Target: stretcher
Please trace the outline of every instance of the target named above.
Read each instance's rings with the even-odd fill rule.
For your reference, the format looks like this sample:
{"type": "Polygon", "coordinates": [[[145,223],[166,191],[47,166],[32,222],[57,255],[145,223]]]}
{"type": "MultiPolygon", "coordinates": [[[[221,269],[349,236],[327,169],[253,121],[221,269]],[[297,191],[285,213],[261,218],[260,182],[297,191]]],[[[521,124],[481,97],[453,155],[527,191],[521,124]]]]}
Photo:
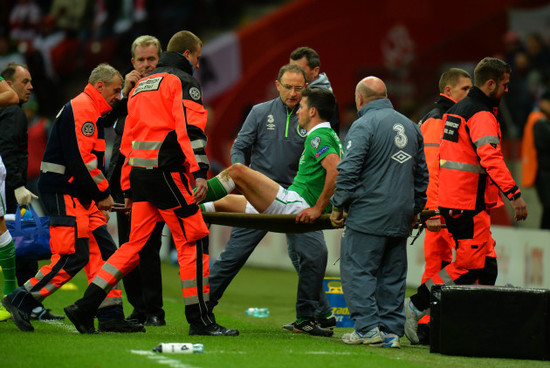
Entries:
{"type": "Polygon", "coordinates": [[[323,215],[313,223],[296,223],[296,215],[247,214],[243,213],[215,212],[203,212],[203,218],[206,223],[220,225],[262,230],[273,232],[286,233],[301,233],[327,229],[335,229],[330,222],[330,214],[323,215]]]}
{"type": "MultiPolygon", "coordinates": [[[[258,214],[237,213],[229,212],[202,212],[204,221],[208,224],[237,227],[283,233],[302,233],[323,230],[329,230],[339,228],[333,226],[330,220],[330,214],[321,215],[314,223],[296,223],[296,215],[292,214],[288,215],[258,214]]],[[[423,210],[418,217],[420,224],[424,224],[427,219],[438,214],[438,211],[428,210],[423,210]]],[[[126,212],[127,210],[123,204],[115,204],[111,210],[115,212],[126,212]]]]}
{"type": "MultiPolygon", "coordinates": [[[[329,230],[339,228],[333,226],[330,220],[330,214],[321,215],[314,223],[296,223],[296,215],[281,215],[259,214],[251,214],[220,212],[203,212],[203,217],[206,223],[226,226],[230,226],[284,233],[301,233],[322,230],[329,230]]],[[[425,210],[420,213],[419,218],[419,223],[425,223],[425,220],[439,213],[437,211],[425,210]]]]}

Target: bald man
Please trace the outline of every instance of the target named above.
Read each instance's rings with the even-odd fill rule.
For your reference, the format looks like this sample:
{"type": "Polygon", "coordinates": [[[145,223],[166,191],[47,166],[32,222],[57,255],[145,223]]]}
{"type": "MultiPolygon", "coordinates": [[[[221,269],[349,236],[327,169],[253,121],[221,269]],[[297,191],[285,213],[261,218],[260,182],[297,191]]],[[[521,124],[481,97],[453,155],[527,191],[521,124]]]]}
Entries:
{"type": "Polygon", "coordinates": [[[404,333],[405,315],[403,306],[407,268],[406,240],[415,217],[423,208],[426,202],[426,191],[428,183],[428,171],[424,155],[422,133],[417,125],[394,109],[387,95],[386,86],[380,78],[370,76],[360,81],[356,87],[355,100],[359,118],[352,125],[346,139],[344,157],[337,167],[336,189],[330,201],[333,206],[331,220],[334,225],[341,225],[345,221],[345,229],[342,236],[340,270],[344,294],[351,317],[355,321],[354,332],[343,334],[343,343],[377,345],[389,348],[400,348],[400,338],[404,333]]]}

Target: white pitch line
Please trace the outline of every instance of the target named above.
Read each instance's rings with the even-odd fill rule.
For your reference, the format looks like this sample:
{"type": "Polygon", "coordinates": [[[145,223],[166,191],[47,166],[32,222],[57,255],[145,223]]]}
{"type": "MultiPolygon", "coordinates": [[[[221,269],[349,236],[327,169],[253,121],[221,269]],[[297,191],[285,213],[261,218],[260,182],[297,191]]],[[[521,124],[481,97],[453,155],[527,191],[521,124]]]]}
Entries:
{"type": "MultiPolygon", "coordinates": [[[[351,352],[339,352],[317,351],[290,351],[291,353],[296,354],[301,354],[322,355],[351,355],[355,353],[351,352]]],[[[228,354],[246,354],[246,352],[242,351],[232,351],[216,350],[210,351],[209,349],[208,353],[216,353],[221,354],[219,353],[228,354]]]]}
{"type": "Polygon", "coordinates": [[[134,354],[144,356],[151,360],[155,361],[160,364],[167,365],[173,368],[197,368],[187,364],[182,363],[182,362],[168,357],[164,354],[160,353],[155,353],[151,351],[137,350],[129,350],[134,354]]]}
{"type": "Polygon", "coordinates": [[[54,325],[70,332],[78,332],[74,326],[73,325],[69,325],[65,323],[61,320],[41,320],[40,322],[46,323],[52,325],[54,325]]]}
{"type": "Polygon", "coordinates": [[[355,353],[349,352],[338,352],[320,351],[305,351],[304,354],[323,355],[351,355],[355,353]]]}

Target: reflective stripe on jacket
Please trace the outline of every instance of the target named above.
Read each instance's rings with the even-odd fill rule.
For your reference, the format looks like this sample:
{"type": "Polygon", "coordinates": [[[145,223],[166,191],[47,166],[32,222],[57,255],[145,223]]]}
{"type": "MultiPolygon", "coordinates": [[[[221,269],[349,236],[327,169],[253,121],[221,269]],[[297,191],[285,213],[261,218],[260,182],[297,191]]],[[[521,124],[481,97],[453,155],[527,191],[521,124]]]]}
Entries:
{"type": "Polygon", "coordinates": [[[424,140],[424,151],[429,172],[429,181],[428,188],[426,192],[427,196],[426,208],[432,210],[438,209],[439,166],[440,154],[439,155],[441,138],[443,133],[444,123],[442,119],[445,112],[456,103],[453,99],[441,93],[439,98],[436,103],[435,107],[422,118],[419,124],[424,140]]]}
{"type": "Polygon", "coordinates": [[[473,87],[467,97],[452,107],[443,117],[445,124],[440,150],[439,207],[469,210],[481,210],[493,208],[502,205],[500,190],[511,200],[520,196],[520,191],[505,164],[500,145],[501,134],[499,122],[497,120],[498,103],[492,100],[477,87],[473,87]]]}
{"type": "Polygon", "coordinates": [[[130,94],[128,104],[128,115],[121,144],[121,153],[128,158],[124,165],[121,177],[122,190],[130,189],[129,177],[130,167],[139,167],[149,169],[158,168],[170,171],[189,171],[196,177],[206,178],[209,165],[205,150],[207,140],[204,131],[206,124],[207,113],[202,103],[202,95],[198,82],[191,76],[192,69],[185,57],[173,52],[165,52],[161,56],[158,66],[151,74],[140,80],[130,94]]]}
{"type": "Polygon", "coordinates": [[[41,165],[41,172],[39,182],[39,188],[41,192],[69,194],[79,198],[85,202],[91,200],[99,201],[106,198],[110,195],[109,185],[104,173],[104,156],[106,148],[103,125],[97,122],[100,117],[112,109],[96,88],[88,83],[83,92],[66,104],[58,115],[53,125],[41,165]]]}

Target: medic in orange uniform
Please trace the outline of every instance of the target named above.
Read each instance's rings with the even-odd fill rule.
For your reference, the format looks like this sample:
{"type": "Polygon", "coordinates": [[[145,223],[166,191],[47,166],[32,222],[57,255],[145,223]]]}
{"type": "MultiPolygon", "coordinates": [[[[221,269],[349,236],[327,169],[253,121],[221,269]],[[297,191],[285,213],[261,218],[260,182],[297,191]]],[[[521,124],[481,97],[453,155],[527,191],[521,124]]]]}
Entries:
{"type": "Polygon", "coordinates": [[[206,176],[209,165],[204,149],[206,142],[204,131],[206,123],[206,111],[203,106],[200,86],[192,76],[193,69],[198,68],[202,45],[201,40],[189,31],[180,31],[172,37],[155,70],[139,81],[129,96],[127,119],[121,145],[121,153],[128,158],[122,170],[121,186],[127,197],[127,204],[132,206],[130,240],[119,248],[106,262],[86,291],[83,298],[64,309],[67,315],[81,333],[94,333],[93,315],[108,291],[139,263],[139,252],[149,238],[157,222],[164,221],[169,226],[177,248],[186,317],[190,325],[189,335],[236,336],[239,332],[218,325],[209,306],[208,265],[208,231],[197,203],[205,198],[207,191],[206,176]],[[191,185],[194,181],[197,189],[194,194],[191,185]]]}
{"type": "MultiPolygon", "coordinates": [[[[115,252],[116,246],[107,229],[106,216],[100,211],[108,211],[113,205],[108,183],[104,175],[104,159],[105,143],[103,127],[100,118],[109,111],[119,98],[122,80],[119,71],[106,64],[101,64],[92,71],[89,82],[84,91],[65,105],[55,120],[41,165],[41,174],[39,180],[39,190],[47,213],[50,217],[50,244],[52,255],[50,264],[43,266],[35,276],[4,298],[2,302],[11,313],[15,323],[22,331],[34,331],[29,321],[29,314],[38,303],[56,291],[84,267],[90,283],[109,256],[115,252]]],[[[130,323],[124,320],[120,287],[114,285],[97,311],[100,331],[119,332],[133,332],[144,331],[143,325],[130,323]]]]}
{"type": "MultiPolygon", "coordinates": [[[[429,183],[427,191],[426,210],[438,210],[439,163],[440,155],[440,143],[443,133],[444,126],[443,117],[444,113],[456,103],[466,97],[472,85],[471,76],[464,69],[452,68],[442,74],[439,81],[440,96],[435,105],[419,122],[424,141],[424,150],[429,171],[429,183]]],[[[453,257],[454,240],[446,228],[442,226],[441,216],[437,215],[427,220],[424,241],[425,268],[422,276],[421,283],[425,282],[451,262],[453,257]]],[[[431,316],[427,315],[419,321],[418,337],[421,344],[429,344],[429,331],[428,324],[431,316]]]]}
{"type": "MultiPolygon", "coordinates": [[[[456,68],[451,68],[442,74],[439,81],[440,96],[433,109],[424,116],[419,123],[424,139],[424,149],[430,177],[427,192],[427,198],[426,209],[431,210],[438,210],[439,162],[440,141],[443,134],[444,123],[442,119],[445,112],[457,102],[466,97],[472,85],[471,76],[466,71],[456,68]]],[[[425,268],[421,283],[426,281],[452,261],[452,249],[455,243],[446,228],[442,228],[440,216],[427,220],[427,231],[424,238],[425,268]]]]}
{"type": "Polygon", "coordinates": [[[419,287],[417,294],[405,300],[406,323],[405,332],[411,343],[418,343],[417,327],[419,319],[428,314],[431,287],[436,284],[472,284],[478,280],[487,285],[489,279],[496,280],[497,272],[496,263],[490,268],[486,263],[494,253],[494,243],[490,230],[490,209],[502,205],[500,191],[509,199],[515,214],[516,221],[524,220],[527,216],[527,208],[520,191],[505,164],[500,145],[501,134],[497,114],[500,100],[507,91],[511,70],[508,64],[498,58],[484,58],[476,67],[474,73],[475,87],[472,88],[467,97],[448,110],[443,119],[445,123],[440,152],[439,201],[439,209],[456,243],[456,259],[419,287]]]}

